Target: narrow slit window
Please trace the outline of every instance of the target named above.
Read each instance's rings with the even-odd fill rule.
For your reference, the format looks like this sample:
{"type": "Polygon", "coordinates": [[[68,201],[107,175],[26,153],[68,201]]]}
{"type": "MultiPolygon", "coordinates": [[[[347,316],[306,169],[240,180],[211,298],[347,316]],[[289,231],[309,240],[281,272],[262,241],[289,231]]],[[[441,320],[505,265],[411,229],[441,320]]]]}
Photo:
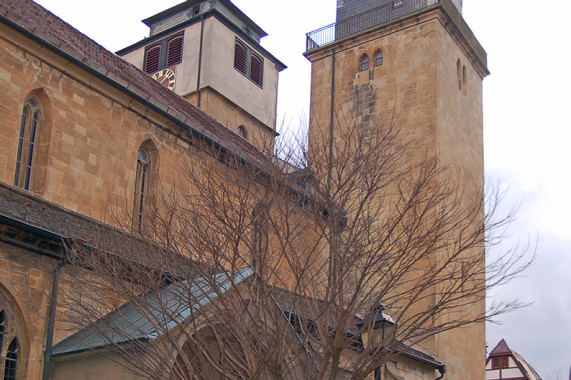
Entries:
{"type": "Polygon", "coordinates": [[[151,158],[149,152],[144,148],[140,148],[138,153],[137,168],[137,176],[135,204],[135,218],[134,218],[136,230],[140,232],[142,229],[144,216],[145,205],[148,195],[148,186],[150,174],[150,166],[151,158]]]}
{"type": "Polygon", "coordinates": [[[24,107],[22,114],[18,144],[16,161],[15,178],[14,182],[16,186],[29,190],[32,178],[34,162],[34,154],[39,126],[40,128],[41,114],[39,108],[35,102],[29,101],[24,107]]]}
{"type": "Polygon", "coordinates": [[[180,63],[182,60],[182,58],[183,36],[178,36],[173,38],[168,42],[167,53],[167,58],[166,67],[171,66],[180,63]]]}
{"type": "Polygon", "coordinates": [[[369,57],[365,54],[360,58],[359,63],[359,71],[365,71],[369,69],[369,57]]]}
{"type": "Polygon", "coordinates": [[[459,58],[457,61],[457,73],[458,87],[460,91],[462,88],[461,68],[461,62],[459,58]]]}

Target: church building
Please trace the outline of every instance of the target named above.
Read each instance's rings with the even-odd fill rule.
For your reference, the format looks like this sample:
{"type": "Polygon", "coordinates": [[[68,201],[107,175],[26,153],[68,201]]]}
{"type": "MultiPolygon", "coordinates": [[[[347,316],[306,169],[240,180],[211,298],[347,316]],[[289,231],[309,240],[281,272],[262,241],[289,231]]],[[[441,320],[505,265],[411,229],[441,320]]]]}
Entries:
{"type": "MultiPolygon", "coordinates": [[[[58,295],[74,291],[71,279],[78,274],[71,264],[70,247],[88,242],[93,236],[104,232],[130,247],[143,246],[140,235],[154,222],[148,211],[154,195],[171,189],[190,194],[193,185],[185,182],[181,168],[197,167],[206,159],[201,146],[214,147],[221,157],[212,158],[225,171],[224,157],[232,157],[266,175],[280,166],[264,167],[275,150],[278,74],[287,67],[259,44],[266,33],[229,0],[188,0],[142,21],[150,28],[149,36],[113,54],[32,0],[3,0],[0,4],[0,262],[0,375],[5,380],[42,379],[143,379],[120,365],[121,359],[110,354],[96,355],[107,346],[87,329],[79,329],[60,318],[65,312],[58,295]]],[[[386,121],[395,109],[403,109],[398,125],[404,137],[422,137],[413,161],[437,156],[450,166],[469,199],[483,186],[482,79],[488,75],[486,54],[462,17],[462,0],[337,0],[337,23],[307,34],[306,57],[312,63],[309,151],[322,143],[334,147],[341,142],[346,120],[352,120],[366,130],[386,121]]],[[[417,345],[401,344],[397,356],[383,368],[373,369],[367,380],[485,379],[485,327],[483,322],[440,333],[417,345]]],[[[232,280],[238,294],[255,278],[256,266],[253,259],[232,280]]],[[[174,328],[162,333],[135,319],[131,325],[146,331],[137,338],[153,341],[173,332],[174,328]]],[[[111,310],[107,318],[113,319],[124,313],[137,314],[127,302],[111,310]]],[[[471,306],[468,312],[478,316],[486,308],[483,301],[471,306]]],[[[356,336],[355,353],[364,342],[353,329],[346,334],[356,336]]],[[[295,320],[294,307],[286,313],[293,327],[295,320]]],[[[212,281],[226,286],[229,280],[222,276],[212,281]]],[[[190,307],[176,312],[188,320],[190,307]]],[[[303,343],[294,342],[291,349],[305,350],[303,343]]],[[[292,193],[303,193],[292,179],[292,193]]],[[[276,308],[283,312],[284,306],[276,299],[276,308]]],[[[217,297],[233,296],[230,289],[217,297]]],[[[349,371],[336,378],[352,378],[349,371]]],[[[353,328],[363,321],[356,316],[353,328]]]]}

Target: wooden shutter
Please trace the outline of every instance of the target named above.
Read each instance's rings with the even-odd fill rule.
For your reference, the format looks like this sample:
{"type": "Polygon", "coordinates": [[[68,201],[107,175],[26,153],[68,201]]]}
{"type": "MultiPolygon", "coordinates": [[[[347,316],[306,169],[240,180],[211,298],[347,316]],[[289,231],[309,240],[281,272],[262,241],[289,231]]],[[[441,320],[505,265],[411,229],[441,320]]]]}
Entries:
{"type": "Polygon", "coordinates": [[[160,46],[156,46],[147,50],[146,54],[145,63],[145,72],[151,74],[159,70],[160,56],[160,46]]]}
{"type": "Polygon", "coordinates": [[[167,57],[166,66],[168,67],[180,63],[182,60],[182,56],[183,36],[178,36],[173,38],[168,42],[167,53],[167,57]]]}
{"type": "Polygon", "coordinates": [[[239,71],[244,74],[246,74],[246,47],[239,42],[236,42],[235,47],[235,56],[234,67],[239,71]]]}
{"type": "Polygon", "coordinates": [[[262,75],[263,71],[262,66],[262,59],[255,55],[251,55],[251,68],[250,77],[254,82],[260,86],[262,86],[262,75]]]}

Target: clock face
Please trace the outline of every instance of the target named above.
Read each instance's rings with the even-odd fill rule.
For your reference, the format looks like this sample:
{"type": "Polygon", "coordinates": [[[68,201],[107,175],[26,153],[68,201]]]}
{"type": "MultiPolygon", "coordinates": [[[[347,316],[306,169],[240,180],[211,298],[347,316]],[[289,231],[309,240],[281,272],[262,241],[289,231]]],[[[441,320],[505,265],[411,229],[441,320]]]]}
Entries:
{"type": "Polygon", "coordinates": [[[164,69],[155,73],[152,77],[158,82],[172,91],[174,89],[175,85],[175,74],[172,70],[168,69],[164,69]]]}

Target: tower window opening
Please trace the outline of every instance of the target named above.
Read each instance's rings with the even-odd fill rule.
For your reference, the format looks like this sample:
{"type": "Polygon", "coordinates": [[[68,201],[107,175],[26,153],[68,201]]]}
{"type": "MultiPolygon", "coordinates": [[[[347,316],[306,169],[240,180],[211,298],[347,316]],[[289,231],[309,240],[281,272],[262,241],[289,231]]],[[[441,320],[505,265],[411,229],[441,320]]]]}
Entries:
{"type": "Polygon", "coordinates": [[[363,54],[359,61],[359,71],[365,71],[369,69],[369,57],[365,54],[363,54]]]}
{"type": "Polygon", "coordinates": [[[235,45],[234,68],[260,87],[263,87],[263,59],[250,48],[236,39],[235,45]]]}
{"type": "Polygon", "coordinates": [[[259,85],[263,84],[262,83],[262,60],[258,57],[254,55],[252,55],[251,60],[251,70],[250,79],[255,83],[259,85]]]}
{"type": "Polygon", "coordinates": [[[145,72],[149,74],[153,73],[159,70],[160,60],[161,47],[159,46],[155,46],[154,48],[148,49],[146,55],[145,72]]]}
{"type": "Polygon", "coordinates": [[[182,62],[182,55],[184,39],[184,33],[179,33],[173,36],[170,36],[154,43],[146,48],[145,54],[144,71],[149,74],[153,74],[158,71],[182,62]]]}
{"type": "Polygon", "coordinates": [[[171,66],[180,63],[182,60],[182,56],[183,36],[178,36],[168,41],[167,50],[167,58],[166,67],[171,66]]]}
{"type": "Polygon", "coordinates": [[[375,53],[374,58],[375,56],[375,66],[379,66],[383,65],[383,59],[384,61],[383,52],[379,50],[375,53]]]}
{"type": "Polygon", "coordinates": [[[235,68],[243,74],[246,74],[246,66],[247,68],[246,60],[247,62],[246,50],[245,46],[239,42],[236,42],[235,47],[235,51],[234,68],[235,68]]]}

